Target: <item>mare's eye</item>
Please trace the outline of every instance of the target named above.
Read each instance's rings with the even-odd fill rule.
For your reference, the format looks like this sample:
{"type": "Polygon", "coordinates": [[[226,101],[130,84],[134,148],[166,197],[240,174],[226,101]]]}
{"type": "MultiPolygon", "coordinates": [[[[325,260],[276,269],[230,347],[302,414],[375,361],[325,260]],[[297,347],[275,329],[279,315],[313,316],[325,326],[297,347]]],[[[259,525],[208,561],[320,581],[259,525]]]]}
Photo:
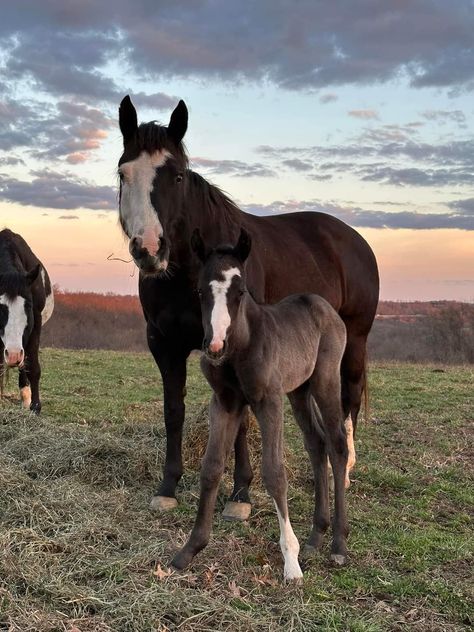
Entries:
{"type": "Polygon", "coordinates": [[[200,299],[202,296],[202,291],[201,289],[197,289],[197,293],[200,299]]]}
{"type": "Polygon", "coordinates": [[[182,182],[183,178],[183,174],[177,174],[175,177],[175,182],[178,183],[182,182]]]}

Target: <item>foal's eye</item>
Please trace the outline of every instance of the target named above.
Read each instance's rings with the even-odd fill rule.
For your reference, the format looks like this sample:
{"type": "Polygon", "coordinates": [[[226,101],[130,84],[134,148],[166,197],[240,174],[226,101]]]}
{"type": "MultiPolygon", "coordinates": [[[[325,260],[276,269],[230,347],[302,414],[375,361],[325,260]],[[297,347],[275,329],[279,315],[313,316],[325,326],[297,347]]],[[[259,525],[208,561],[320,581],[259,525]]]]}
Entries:
{"type": "Polygon", "coordinates": [[[175,178],[175,182],[178,183],[182,182],[183,178],[183,175],[181,174],[177,174],[175,178]]]}

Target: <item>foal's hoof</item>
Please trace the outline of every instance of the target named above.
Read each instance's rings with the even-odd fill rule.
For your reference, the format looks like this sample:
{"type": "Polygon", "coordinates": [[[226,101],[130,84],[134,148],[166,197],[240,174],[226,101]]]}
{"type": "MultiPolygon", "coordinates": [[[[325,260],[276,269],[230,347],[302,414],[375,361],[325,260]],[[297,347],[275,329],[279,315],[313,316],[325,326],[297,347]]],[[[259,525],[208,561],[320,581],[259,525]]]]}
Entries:
{"type": "Polygon", "coordinates": [[[347,558],[345,555],[339,554],[333,554],[335,553],[331,554],[330,559],[333,564],[337,566],[344,566],[347,562],[347,558]]]}
{"type": "Polygon", "coordinates": [[[251,504],[246,502],[227,501],[221,516],[226,520],[231,521],[246,521],[250,517],[251,511],[251,504]]]}
{"type": "Polygon", "coordinates": [[[164,512],[169,511],[176,508],[178,504],[177,499],[173,497],[159,496],[154,496],[151,500],[150,505],[150,509],[152,510],[164,512]]]}
{"type": "Polygon", "coordinates": [[[183,570],[188,567],[192,560],[194,555],[189,552],[185,545],[174,557],[171,562],[171,566],[178,570],[183,570]]]}

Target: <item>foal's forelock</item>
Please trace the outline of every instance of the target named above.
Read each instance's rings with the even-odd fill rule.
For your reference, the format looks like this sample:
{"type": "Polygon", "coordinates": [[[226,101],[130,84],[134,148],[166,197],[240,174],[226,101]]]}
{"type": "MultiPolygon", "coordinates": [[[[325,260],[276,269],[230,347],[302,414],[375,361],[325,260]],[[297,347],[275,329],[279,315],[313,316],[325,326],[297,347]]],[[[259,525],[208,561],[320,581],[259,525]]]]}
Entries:
{"type": "Polygon", "coordinates": [[[164,165],[171,155],[167,149],[161,149],[151,154],[143,150],[137,158],[123,163],[119,166],[119,172],[122,178],[120,201],[120,218],[123,229],[131,240],[139,236],[143,241],[143,246],[153,256],[159,248],[159,242],[163,235],[163,228],[157,213],[152,204],[150,195],[153,189],[153,184],[156,174],[156,169],[164,165]]]}

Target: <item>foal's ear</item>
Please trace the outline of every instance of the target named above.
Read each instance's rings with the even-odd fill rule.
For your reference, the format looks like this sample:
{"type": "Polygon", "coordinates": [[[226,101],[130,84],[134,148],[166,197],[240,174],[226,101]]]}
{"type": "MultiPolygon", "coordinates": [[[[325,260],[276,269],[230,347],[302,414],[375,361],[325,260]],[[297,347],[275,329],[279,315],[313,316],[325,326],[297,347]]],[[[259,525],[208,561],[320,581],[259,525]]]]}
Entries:
{"type": "Polygon", "coordinates": [[[138,127],[137,112],[128,94],[122,100],[119,107],[119,124],[122,135],[123,135],[124,145],[133,137],[138,127]]]}
{"type": "Polygon", "coordinates": [[[234,256],[242,263],[246,260],[250,252],[251,248],[251,238],[248,232],[242,227],[241,230],[238,241],[236,245],[233,250],[234,256]]]}
{"type": "Polygon", "coordinates": [[[37,264],[33,269],[26,273],[26,280],[29,285],[33,284],[35,282],[39,275],[41,269],[41,265],[37,264]]]}
{"type": "Polygon", "coordinates": [[[191,245],[192,249],[196,254],[200,260],[204,263],[206,258],[206,252],[205,245],[203,241],[198,228],[193,231],[191,238],[191,245]]]}
{"type": "Polygon", "coordinates": [[[188,123],[188,110],[183,100],[181,99],[171,115],[168,127],[168,132],[175,144],[178,145],[183,138],[186,132],[188,123]]]}

